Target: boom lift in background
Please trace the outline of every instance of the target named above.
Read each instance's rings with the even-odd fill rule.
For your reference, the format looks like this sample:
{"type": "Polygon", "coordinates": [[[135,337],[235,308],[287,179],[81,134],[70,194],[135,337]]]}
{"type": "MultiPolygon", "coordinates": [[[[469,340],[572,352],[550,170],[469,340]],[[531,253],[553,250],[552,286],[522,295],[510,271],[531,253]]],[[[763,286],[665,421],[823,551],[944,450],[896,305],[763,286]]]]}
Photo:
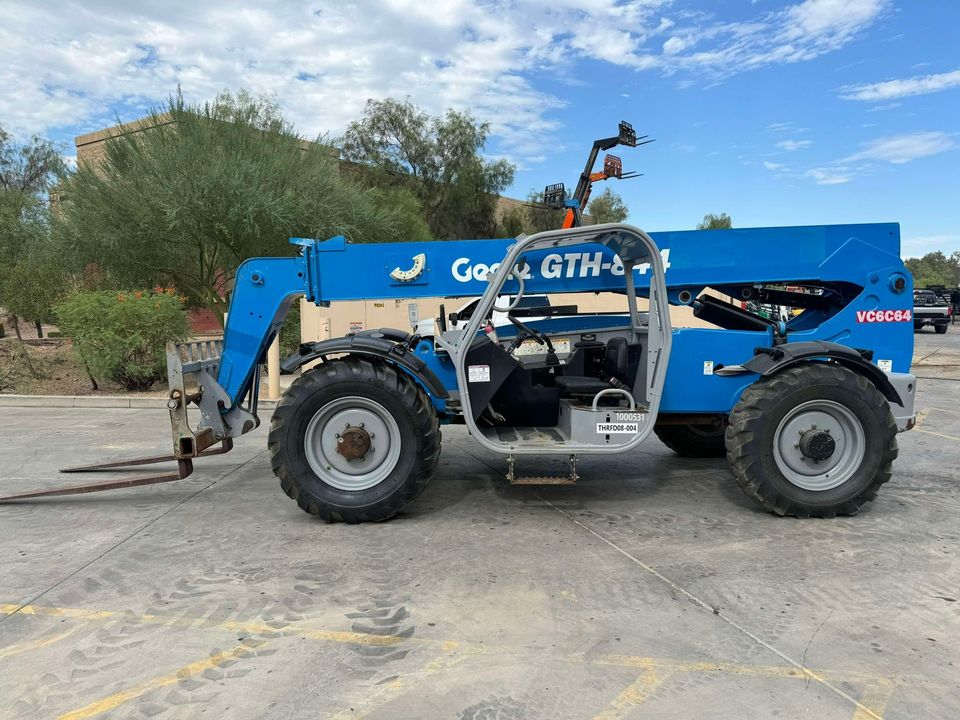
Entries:
{"type": "MultiPolygon", "coordinates": [[[[250,258],[237,269],[223,340],[171,344],[167,351],[173,455],[136,461],[139,465],[166,459],[178,462],[176,473],[92,485],[43,489],[2,499],[16,500],[170,481],[190,475],[196,457],[230,450],[235,439],[259,426],[258,403],[260,368],[291,304],[303,297],[315,304],[366,299],[477,298],[468,318],[440,319],[431,336],[388,327],[303,345],[282,364],[287,372],[312,364],[288,389],[273,413],[268,438],[272,469],[285,493],[307,512],[332,521],[359,522],[389,519],[417,497],[434,475],[440,454],[442,425],[463,424],[478,444],[506,459],[506,478],[515,483],[575,482],[578,456],[632,453],[653,431],[681,456],[726,457],[733,476],[747,494],[772,513],[805,517],[856,513],[890,477],[897,452],[896,433],[913,427],[916,380],[910,372],[913,345],[912,280],[901,259],[898,224],[868,224],[649,233],[628,224],[575,226],[591,183],[589,163],[570,207],[574,226],[513,239],[353,245],[344,239],[292,239],[296,256],[250,258]],[[613,294],[623,308],[614,313],[582,313],[574,304],[531,307],[523,299],[584,292],[613,294]],[[569,460],[570,475],[522,477],[514,466],[518,459],[544,456],[569,460]],[[785,305],[803,310],[789,319],[766,318],[706,291],[741,301],[785,305]],[[671,328],[669,306],[687,306],[712,328],[671,328]],[[510,324],[492,335],[484,331],[494,313],[504,313],[510,324]]],[[[622,123],[619,136],[595,142],[591,156],[614,144],[636,144],[632,128],[622,123]]]]}
{"type": "Polygon", "coordinates": [[[600,151],[605,151],[620,145],[628,147],[635,147],[655,142],[646,135],[638,138],[632,125],[625,121],[620,121],[618,129],[618,135],[595,140],[572,197],[568,198],[563,182],[546,186],[543,195],[543,205],[549,208],[565,210],[562,228],[567,229],[581,226],[583,214],[586,210],[592,191],[593,183],[611,179],[629,179],[642,175],[635,172],[623,172],[621,157],[610,154],[605,155],[602,170],[598,172],[593,171],[600,151]]]}

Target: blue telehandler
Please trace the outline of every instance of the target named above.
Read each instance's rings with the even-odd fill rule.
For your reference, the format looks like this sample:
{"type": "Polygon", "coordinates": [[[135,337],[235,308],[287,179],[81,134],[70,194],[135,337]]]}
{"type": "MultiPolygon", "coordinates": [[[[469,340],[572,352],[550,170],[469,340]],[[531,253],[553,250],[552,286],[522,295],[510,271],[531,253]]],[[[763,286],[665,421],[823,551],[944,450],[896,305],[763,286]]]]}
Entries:
{"type": "MultiPolygon", "coordinates": [[[[268,439],[272,467],[285,493],[307,512],[333,522],[386,521],[415,499],[434,475],[441,449],[441,426],[462,423],[482,447],[504,457],[507,478],[514,483],[574,483],[578,456],[632,452],[653,433],[682,457],[726,457],[737,484],[763,507],[778,515],[828,517],[855,514],[891,476],[898,434],[914,425],[912,279],[901,260],[898,224],[868,224],[649,233],[628,224],[575,226],[512,239],[353,245],[340,236],[326,240],[292,239],[297,255],[248,259],[237,270],[223,340],[171,344],[168,348],[169,409],[174,455],[137,461],[177,460],[176,473],[24,493],[5,500],[141,485],[187,477],[197,457],[230,450],[234,439],[258,427],[259,370],[291,304],[302,297],[321,306],[337,301],[378,299],[475,298],[468,311],[438,315],[432,333],[382,328],[303,345],[282,363],[288,372],[309,365],[287,390],[272,415],[268,439]],[[552,455],[570,461],[569,475],[525,477],[514,471],[517,457],[552,455]],[[616,300],[613,311],[589,312],[554,302],[571,293],[606,293],[616,300]],[[687,307],[706,327],[672,328],[670,306],[687,307]],[[751,312],[758,306],[792,308],[784,314],[751,312]],[[496,329],[489,320],[495,312],[510,321],[496,329]]],[[[122,462],[73,470],[122,466],[122,462]]]]}

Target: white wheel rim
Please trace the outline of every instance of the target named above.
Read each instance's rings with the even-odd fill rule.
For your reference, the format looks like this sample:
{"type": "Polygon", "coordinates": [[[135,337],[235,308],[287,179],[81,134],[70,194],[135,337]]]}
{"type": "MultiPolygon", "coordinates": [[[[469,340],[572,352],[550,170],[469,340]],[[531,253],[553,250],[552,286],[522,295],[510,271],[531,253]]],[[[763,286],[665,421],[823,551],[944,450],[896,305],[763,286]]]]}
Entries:
{"type": "Polygon", "coordinates": [[[846,406],[830,400],[813,400],[799,405],[786,414],[777,427],[773,442],[773,453],[778,469],[790,483],[805,490],[826,491],[840,486],[854,475],[861,465],[865,455],[865,433],[859,418],[846,406]],[[801,440],[805,432],[827,432],[835,445],[830,457],[818,461],[806,455],[801,448],[801,440]]]}
{"type": "Polygon", "coordinates": [[[343,491],[362,491],[375,486],[386,479],[396,467],[400,456],[401,442],[399,426],[390,412],[376,401],[361,396],[348,396],[331,401],[318,410],[308,424],[304,436],[305,456],[313,472],[326,484],[343,491]],[[369,437],[369,448],[361,458],[348,459],[337,451],[343,431],[350,428],[361,428],[369,437]]]}

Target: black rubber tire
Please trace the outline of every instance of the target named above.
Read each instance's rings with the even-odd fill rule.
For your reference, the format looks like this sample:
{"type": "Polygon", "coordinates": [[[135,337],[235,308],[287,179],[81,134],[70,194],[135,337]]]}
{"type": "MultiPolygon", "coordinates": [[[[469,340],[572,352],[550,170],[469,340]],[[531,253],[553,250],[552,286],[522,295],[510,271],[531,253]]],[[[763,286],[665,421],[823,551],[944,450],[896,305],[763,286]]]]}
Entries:
{"type": "Polygon", "coordinates": [[[761,379],[747,389],[731,413],[726,435],[727,456],[732,473],[744,492],[767,510],[780,516],[811,517],[830,517],[856,514],[863,504],[874,499],[880,486],[891,478],[893,462],[898,455],[897,428],[886,399],[872,383],[862,376],[836,365],[811,362],[789,368],[771,377],[761,379]],[[776,429],[787,412],[801,403],[816,399],[832,400],[843,405],[855,414],[863,427],[865,438],[864,459],[857,471],[843,484],[828,490],[818,491],[801,488],[789,482],[776,465],[773,446],[776,429]]]}
{"type": "Polygon", "coordinates": [[[948,329],[948,324],[939,324],[935,326],[935,332],[938,334],[945,334],[948,329]]]}
{"type": "Polygon", "coordinates": [[[272,468],[279,479],[283,490],[305,511],[328,521],[353,523],[382,521],[393,517],[417,497],[431,480],[439,459],[441,440],[438,418],[426,394],[409,378],[386,363],[354,357],[347,357],[329,361],[305,373],[289,387],[273,415],[268,441],[272,468]],[[306,458],[303,441],[307,425],[318,410],[330,401],[348,395],[355,395],[372,399],[388,410],[397,422],[401,438],[401,452],[395,468],[385,479],[373,487],[357,491],[342,490],[328,484],[314,472],[306,458]]]}
{"type": "Polygon", "coordinates": [[[725,437],[725,423],[718,428],[711,425],[687,425],[665,424],[654,426],[654,431],[659,439],[669,448],[682,457],[699,458],[718,458],[726,456],[725,437]]]}

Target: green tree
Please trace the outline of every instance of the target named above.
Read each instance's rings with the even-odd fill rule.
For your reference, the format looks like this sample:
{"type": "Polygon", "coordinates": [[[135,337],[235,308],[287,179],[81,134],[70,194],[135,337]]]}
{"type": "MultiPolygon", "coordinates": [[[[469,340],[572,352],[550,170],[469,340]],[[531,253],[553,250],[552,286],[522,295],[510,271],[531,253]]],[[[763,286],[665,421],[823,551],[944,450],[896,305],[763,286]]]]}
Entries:
{"type": "Polygon", "coordinates": [[[423,215],[420,202],[409,188],[401,187],[384,188],[374,188],[371,192],[371,197],[377,202],[396,211],[398,219],[396,234],[399,239],[406,241],[428,241],[433,239],[430,229],[423,215]]]}
{"type": "Polygon", "coordinates": [[[628,217],[628,208],[619,195],[607,186],[601,194],[588,203],[587,213],[597,224],[622,222],[628,217]]]}
{"type": "Polygon", "coordinates": [[[730,217],[727,213],[715,214],[711,213],[707,213],[701,222],[697,224],[696,229],[701,230],[732,229],[732,221],[730,217]]]}
{"type": "Polygon", "coordinates": [[[932,285],[941,285],[952,288],[960,286],[960,251],[955,251],[949,257],[941,251],[937,251],[926,254],[919,258],[910,258],[904,261],[906,266],[913,276],[914,280],[914,286],[920,288],[932,285]]]}
{"type": "Polygon", "coordinates": [[[420,201],[426,221],[434,237],[450,239],[492,236],[496,231],[496,196],[513,182],[515,167],[505,160],[487,161],[480,155],[489,136],[490,124],[477,122],[470,114],[448,110],[444,115],[432,117],[408,100],[368,100],[362,119],[351,123],[340,142],[344,158],[359,165],[356,171],[370,186],[388,188],[408,188],[420,201]]]}
{"type": "Polygon", "coordinates": [[[497,232],[497,236],[510,237],[516,237],[525,233],[526,217],[525,208],[514,206],[504,212],[501,218],[497,232]]]}
{"type": "Polygon", "coordinates": [[[355,243],[401,240],[417,213],[409,198],[396,208],[388,196],[363,189],[339,175],[335,150],[324,144],[304,141],[282,116],[274,100],[224,92],[211,102],[188,106],[179,92],[168,101],[165,111],[155,110],[145,120],[143,131],[123,134],[106,142],[102,161],[80,166],[66,184],[64,203],[57,226],[64,245],[76,249],[71,263],[77,268],[97,263],[112,287],[175,286],[191,305],[209,308],[222,317],[227,305],[222,295],[230,287],[237,265],[251,256],[292,254],[289,236],[324,237],[342,234],[355,243]]]}
{"type": "Polygon", "coordinates": [[[43,338],[43,324],[55,321],[53,307],[72,287],[71,277],[64,270],[59,252],[50,239],[48,227],[40,230],[35,242],[26,247],[19,255],[16,262],[4,268],[0,276],[0,296],[7,311],[15,317],[21,317],[34,323],[38,337],[43,338]]]}
{"type": "MultiPolygon", "coordinates": [[[[64,290],[57,287],[59,275],[50,271],[58,264],[59,255],[50,248],[49,195],[54,185],[63,178],[66,168],[60,150],[50,141],[35,136],[25,142],[18,142],[0,127],[0,305],[11,313],[16,334],[20,338],[19,317],[34,321],[42,338],[42,322],[50,320],[52,304],[64,290]]],[[[4,327],[0,322],[0,337],[4,327]]]]}

